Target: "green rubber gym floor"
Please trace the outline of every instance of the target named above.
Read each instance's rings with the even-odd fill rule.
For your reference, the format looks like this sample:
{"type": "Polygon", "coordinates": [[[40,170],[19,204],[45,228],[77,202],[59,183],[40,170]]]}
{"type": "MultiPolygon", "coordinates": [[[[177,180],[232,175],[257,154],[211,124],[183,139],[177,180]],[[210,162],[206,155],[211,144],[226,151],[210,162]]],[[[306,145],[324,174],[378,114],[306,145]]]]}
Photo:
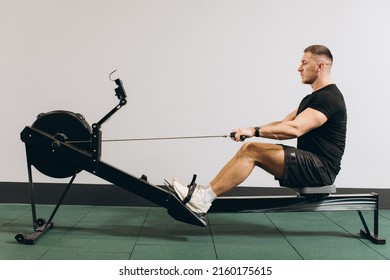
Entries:
{"type": "MultiPolygon", "coordinates": [[[[356,211],[330,212],[308,212],[209,214],[207,217],[209,226],[205,228],[188,225],[174,220],[167,214],[166,209],[155,207],[118,207],[96,206],[77,206],[61,205],[54,219],[54,228],[45,234],[33,245],[18,244],[14,238],[17,232],[27,234],[32,233],[32,222],[30,204],[0,204],[0,259],[5,260],[165,260],[337,260],[390,260],[390,210],[380,210],[379,235],[389,241],[384,245],[376,245],[360,237],[358,233],[363,226],[356,211]]],[[[53,209],[53,205],[37,205],[37,216],[48,219],[53,209]]],[[[372,228],[373,212],[363,212],[369,227],[372,228]]]]}

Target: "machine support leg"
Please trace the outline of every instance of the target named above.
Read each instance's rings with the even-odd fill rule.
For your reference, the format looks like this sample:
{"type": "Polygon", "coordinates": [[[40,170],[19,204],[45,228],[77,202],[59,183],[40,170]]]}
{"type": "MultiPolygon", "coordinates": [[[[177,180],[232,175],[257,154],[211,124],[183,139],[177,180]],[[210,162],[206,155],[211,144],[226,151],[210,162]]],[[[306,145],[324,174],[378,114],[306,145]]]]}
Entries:
{"type": "Polygon", "coordinates": [[[33,226],[34,232],[29,235],[25,235],[21,233],[16,234],[15,238],[18,243],[22,243],[30,245],[34,244],[34,242],[46,232],[51,229],[53,225],[52,221],[59,208],[62,203],[74,180],[77,174],[77,172],[73,175],[66,187],[55,207],[48,221],[47,222],[42,218],[37,219],[36,211],[35,196],[33,181],[32,176],[32,170],[30,162],[28,162],[28,169],[29,183],[31,191],[31,203],[33,222],[33,226]]]}
{"type": "Polygon", "coordinates": [[[51,223],[56,213],[63,201],[72,184],[73,184],[74,179],[76,178],[77,172],[75,172],[75,173],[72,177],[66,188],[61,196],[54,209],[49,219],[46,224],[46,226],[51,223]]]}
{"type": "Polygon", "coordinates": [[[377,236],[378,236],[379,232],[379,195],[376,195],[377,206],[375,210],[374,211],[374,235],[377,236]]]}
{"type": "Polygon", "coordinates": [[[379,195],[376,195],[376,207],[374,211],[374,234],[371,233],[369,229],[362,213],[359,209],[358,213],[364,227],[364,230],[360,230],[360,235],[365,238],[369,240],[375,244],[385,244],[386,240],[378,236],[379,232],[379,195]]]}
{"type": "MultiPolygon", "coordinates": [[[[358,212],[359,216],[364,227],[365,231],[366,234],[371,235],[370,231],[368,227],[364,217],[361,211],[360,210],[356,211],[358,212]]],[[[362,230],[361,231],[362,233],[362,230]]]]}
{"type": "MultiPolygon", "coordinates": [[[[27,159],[28,178],[29,182],[30,192],[30,197],[32,214],[33,228],[35,230],[36,230],[38,226],[37,225],[36,207],[35,204],[35,193],[33,181],[32,176],[32,168],[29,159],[27,159]]],[[[28,158],[28,155],[27,156],[28,158]]]]}

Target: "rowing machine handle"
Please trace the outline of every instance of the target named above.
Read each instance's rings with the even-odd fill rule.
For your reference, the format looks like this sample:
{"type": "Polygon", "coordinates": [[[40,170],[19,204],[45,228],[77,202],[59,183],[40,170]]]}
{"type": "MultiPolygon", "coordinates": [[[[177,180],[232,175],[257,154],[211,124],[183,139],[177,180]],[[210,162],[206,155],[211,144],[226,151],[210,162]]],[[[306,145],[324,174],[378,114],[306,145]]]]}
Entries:
{"type": "MultiPolygon", "coordinates": [[[[240,138],[241,141],[243,141],[247,138],[249,137],[245,135],[241,135],[240,138]]],[[[235,138],[236,132],[231,132],[230,134],[230,138],[235,138]]]]}

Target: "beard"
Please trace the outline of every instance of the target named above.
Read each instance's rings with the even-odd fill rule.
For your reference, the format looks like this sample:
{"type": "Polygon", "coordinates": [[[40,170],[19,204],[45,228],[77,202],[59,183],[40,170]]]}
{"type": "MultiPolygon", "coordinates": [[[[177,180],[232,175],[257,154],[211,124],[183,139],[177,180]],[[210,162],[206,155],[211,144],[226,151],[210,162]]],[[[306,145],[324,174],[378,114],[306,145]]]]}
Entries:
{"type": "Polygon", "coordinates": [[[309,85],[314,83],[316,81],[317,77],[317,75],[306,75],[308,76],[303,76],[301,81],[302,81],[303,84],[309,84],[309,85]]]}

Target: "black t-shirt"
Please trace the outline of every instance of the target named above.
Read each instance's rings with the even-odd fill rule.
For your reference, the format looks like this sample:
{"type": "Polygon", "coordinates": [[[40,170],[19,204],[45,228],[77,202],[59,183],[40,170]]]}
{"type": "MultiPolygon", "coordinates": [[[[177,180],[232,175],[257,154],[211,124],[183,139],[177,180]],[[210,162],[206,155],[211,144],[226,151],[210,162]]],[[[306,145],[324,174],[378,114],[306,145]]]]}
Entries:
{"type": "Polygon", "coordinates": [[[341,160],[344,153],[346,140],[347,114],[345,102],[342,94],[335,84],[331,84],[320,89],[305,97],[299,105],[297,114],[302,113],[305,109],[310,108],[320,111],[327,117],[327,121],[321,126],[305,134],[298,138],[297,148],[311,152],[317,155],[324,165],[326,167],[335,175],[339,174],[340,168],[341,160]]]}

